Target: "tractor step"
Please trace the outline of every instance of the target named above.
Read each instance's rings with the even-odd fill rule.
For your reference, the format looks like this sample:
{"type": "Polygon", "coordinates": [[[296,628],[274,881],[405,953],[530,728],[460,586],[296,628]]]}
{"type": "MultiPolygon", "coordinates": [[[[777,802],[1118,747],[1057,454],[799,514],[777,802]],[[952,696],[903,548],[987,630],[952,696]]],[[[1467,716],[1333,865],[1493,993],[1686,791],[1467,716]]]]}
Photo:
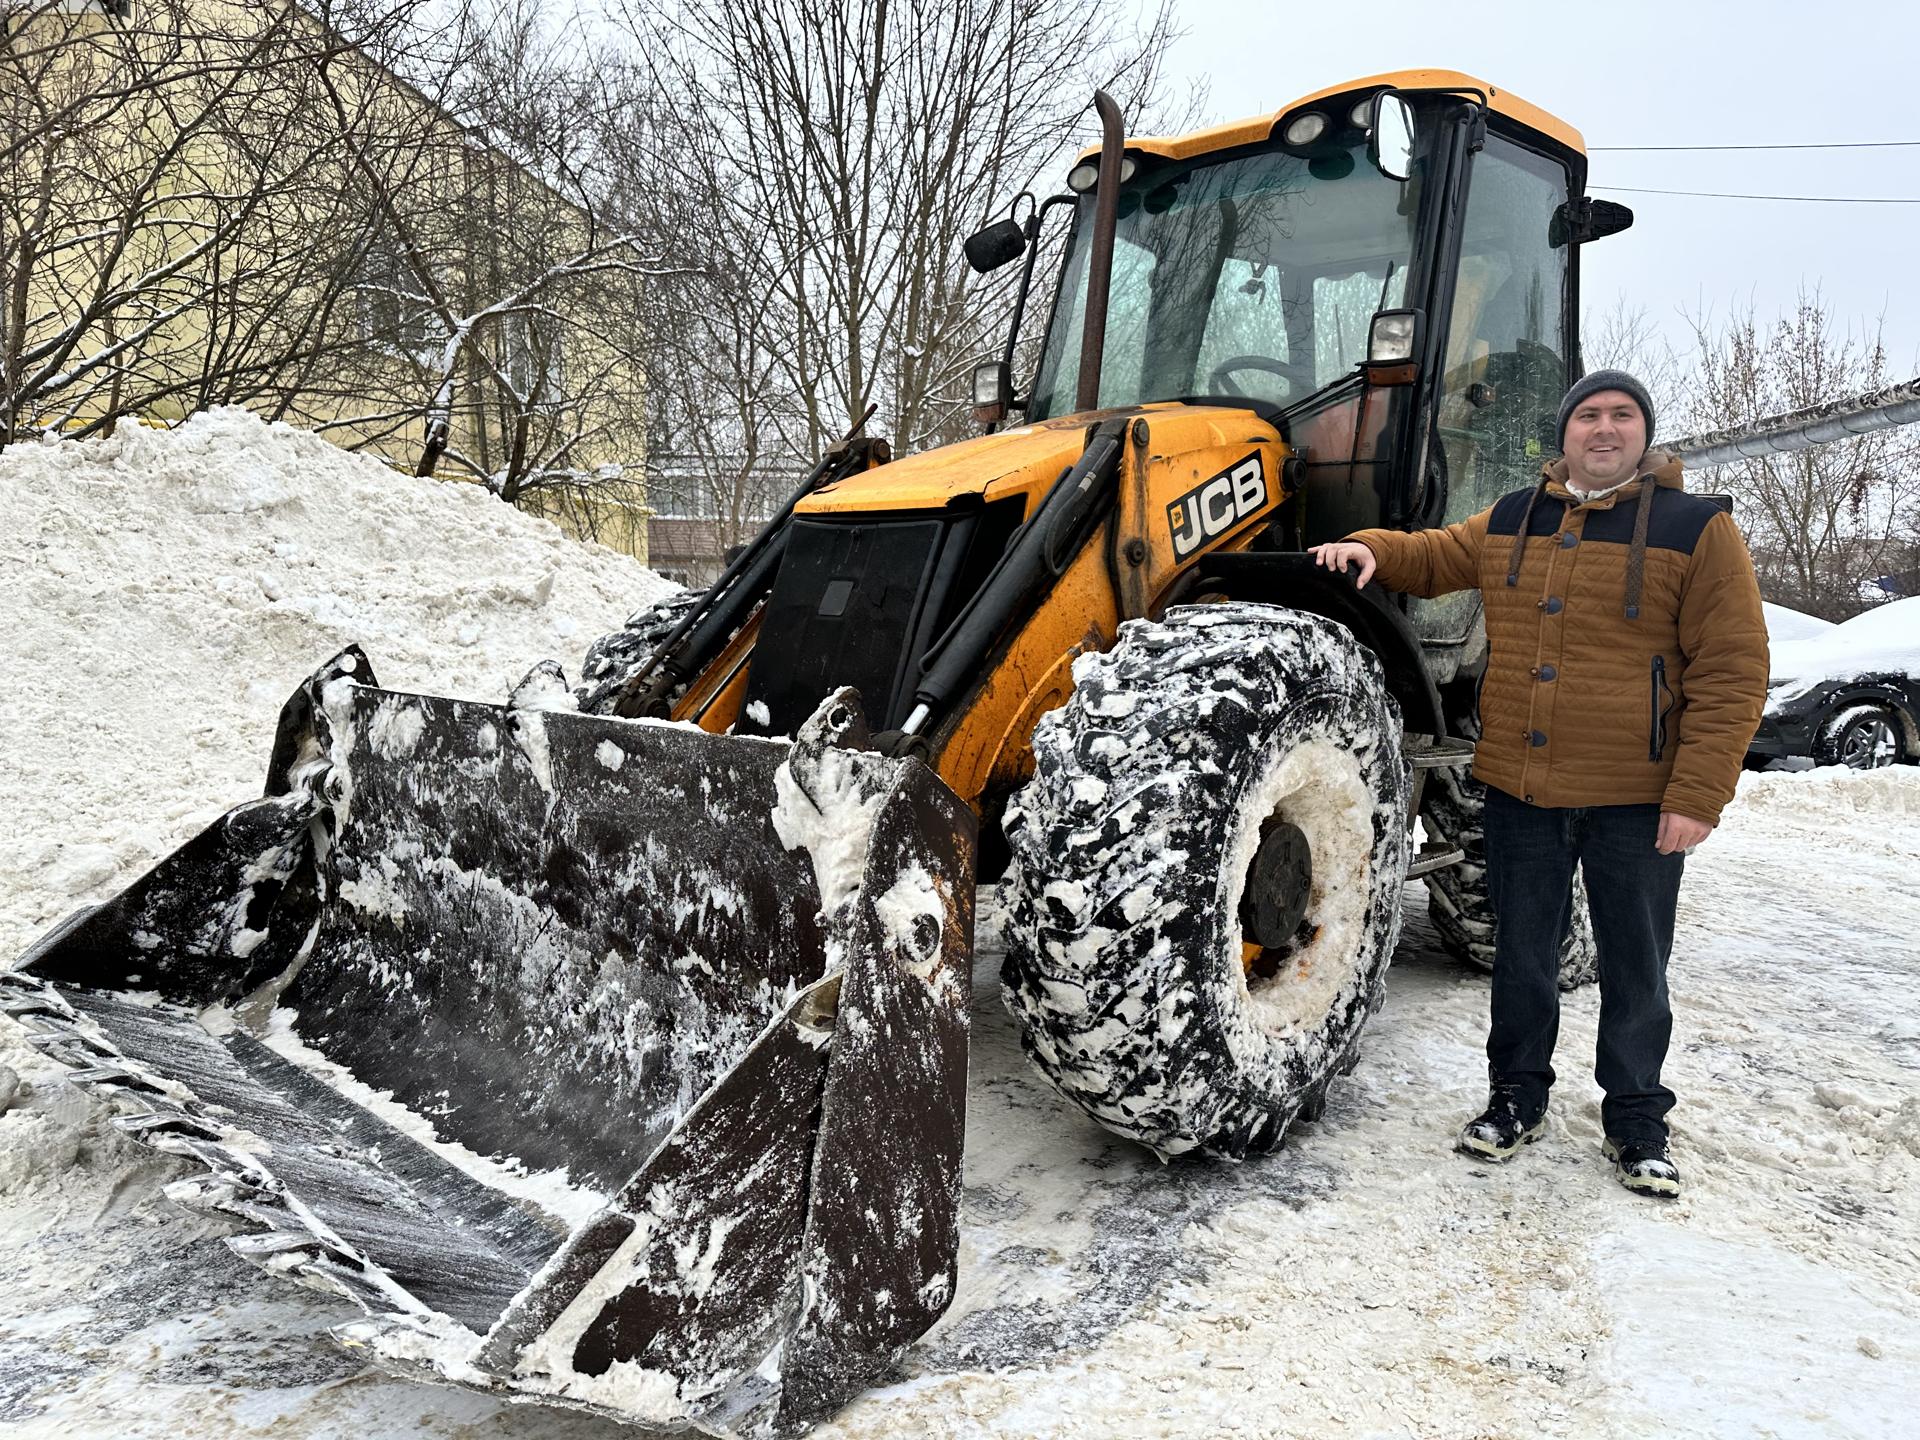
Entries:
{"type": "Polygon", "coordinates": [[[1460,862],[1464,859],[1464,851],[1456,846],[1435,844],[1422,847],[1409,865],[1407,878],[1411,880],[1460,862]]]}
{"type": "Polygon", "coordinates": [[[1456,767],[1470,763],[1475,755],[1475,744],[1471,741],[1450,737],[1418,737],[1408,736],[1403,746],[1403,754],[1415,770],[1456,767]]]}

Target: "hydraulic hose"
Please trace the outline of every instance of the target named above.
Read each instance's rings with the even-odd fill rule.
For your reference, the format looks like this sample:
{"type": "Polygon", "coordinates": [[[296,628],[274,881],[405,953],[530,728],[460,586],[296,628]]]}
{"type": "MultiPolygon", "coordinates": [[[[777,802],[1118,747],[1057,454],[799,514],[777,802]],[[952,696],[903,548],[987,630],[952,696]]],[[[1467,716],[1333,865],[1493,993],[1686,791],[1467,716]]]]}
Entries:
{"type": "Polygon", "coordinates": [[[1079,459],[1049,491],[1036,513],[1022,526],[973,600],[928,654],[914,697],[916,703],[902,731],[915,735],[958,694],[976,680],[990,650],[1014,621],[1031,612],[1041,594],[1056,581],[1112,503],[1129,421],[1114,419],[1100,423],[1079,459]]]}

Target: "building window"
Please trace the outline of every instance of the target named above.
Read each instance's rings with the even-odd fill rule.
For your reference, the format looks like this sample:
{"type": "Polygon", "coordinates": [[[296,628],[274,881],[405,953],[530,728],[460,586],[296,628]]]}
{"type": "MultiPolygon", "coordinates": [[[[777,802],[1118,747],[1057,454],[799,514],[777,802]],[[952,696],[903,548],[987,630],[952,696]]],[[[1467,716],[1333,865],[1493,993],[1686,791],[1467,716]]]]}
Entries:
{"type": "Polygon", "coordinates": [[[559,334],[537,323],[535,317],[524,312],[515,312],[501,317],[501,369],[515,392],[531,405],[552,405],[560,403],[563,394],[562,351],[559,334]]]}
{"type": "Polygon", "coordinates": [[[440,362],[445,340],[440,322],[422,289],[402,246],[387,234],[376,235],[364,253],[355,282],[360,301],[363,335],[369,342],[427,365],[440,362]]]}

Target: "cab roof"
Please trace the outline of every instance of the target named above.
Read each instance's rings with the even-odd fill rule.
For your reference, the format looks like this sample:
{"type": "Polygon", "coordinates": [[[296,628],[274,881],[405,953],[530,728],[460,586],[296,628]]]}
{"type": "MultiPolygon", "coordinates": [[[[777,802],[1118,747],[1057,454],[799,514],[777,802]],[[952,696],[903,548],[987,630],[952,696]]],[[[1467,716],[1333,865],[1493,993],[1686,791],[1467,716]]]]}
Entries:
{"type": "MultiPolygon", "coordinates": [[[[1388,72],[1329,86],[1294,100],[1278,110],[1173,137],[1129,137],[1125,148],[1148,154],[1180,160],[1267,141],[1282,118],[1314,103],[1353,92],[1390,88],[1410,90],[1433,89],[1477,90],[1486,94],[1490,110],[1584,156],[1584,140],[1579,131],[1527,101],[1463,72],[1440,69],[1420,69],[1388,72]]],[[[1081,160],[1098,155],[1097,144],[1081,152],[1081,160]]]]}

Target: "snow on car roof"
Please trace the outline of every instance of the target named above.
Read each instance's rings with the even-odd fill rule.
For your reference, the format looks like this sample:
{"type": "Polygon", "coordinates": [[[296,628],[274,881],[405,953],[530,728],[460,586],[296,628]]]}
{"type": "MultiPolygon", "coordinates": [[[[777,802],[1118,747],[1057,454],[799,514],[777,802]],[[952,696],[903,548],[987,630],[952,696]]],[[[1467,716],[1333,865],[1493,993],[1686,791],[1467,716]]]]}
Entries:
{"type": "Polygon", "coordinates": [[[1835,638],[1847,637],[1848,643],[1877,643],[1897,640],[1911,644],[1920,642],[1920,597],[1908,597],[1883,604],[1857,615],[1835,627],[1835,638]]]}
{"type": "Polygon", "coordinates": [[[1887,673],[1920,674],[1920,597],[1910,597],[1885,604],[1808,638],[1778,641],[1772,644],[1772,678],[1777,682],[1785,680],[1814,681],[1825,679],[1847,680],[1865,675],[1887,673]]]}
{"type": "Polygon", "coordinates": [[[1776,644],[1783,642],[1808,639],[1834,628],[1832,622],[1771,602],[1763,602],[1765,621],[1770,641],[1776,644]]]}

